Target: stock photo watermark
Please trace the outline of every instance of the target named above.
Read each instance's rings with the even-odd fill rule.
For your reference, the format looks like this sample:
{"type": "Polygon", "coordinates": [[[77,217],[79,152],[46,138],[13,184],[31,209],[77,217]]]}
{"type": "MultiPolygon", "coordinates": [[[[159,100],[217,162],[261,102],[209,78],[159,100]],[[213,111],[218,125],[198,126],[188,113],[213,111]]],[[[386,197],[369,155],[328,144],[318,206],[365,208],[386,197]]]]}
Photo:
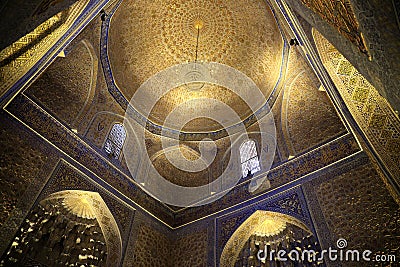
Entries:
{"type": "Polygon", "coordinates": [[[347,239],[339,238],[336,243],[336,247],[332,247],[319,251],[309,249],[300,250],[296,249],[288,251],[286,250],[270,250],[267,245],[258,251],[257,256],[258,260],[263,262],[268,261],[279,261],[284,262],[288,261],[305,262],[323,262],[324,260],[334,262],[371,262],[394,263],[399,262],[395,254],[387,254],[375,253],[370,250],[347,249],[347,239]]]}
{"type": "MultiPolygon", "coordinates": [[[[245,124],[236,111],[223,101],[210,97],[193,98],[178,105],[169,113],[159,130],[162,135],[161,144],[164,150],[170,151],[174,150],[179,151],[180,139],[184,134],[181,130],[188,123],[196,119],[203,118],[211,119],[217,122],[222,126],[231,145],[232,151],[239,150],[239,145],[250,138],[250,133],[259,136],[260,155],[260,172],[267,172],[272,165],[276,148],[276,133],[274,117],[262,92],[250,77],[235,68],[215,62],[190,62],[172,66],[157,73],[144,82],[135,93],[130,101],[124,117],[124,122],[128,138],[124,147],[125,159],[129,170],[135,180],[145,192],[162,202],[179,207],[190,207],[208,204],[224,196],[238,183],[241,178],[240,163],[238,157],[231,157],[221,166],[222,172],[217,177],[206,184],[195,187],[183,186],[172,183],[159,174],[148,154],[138,155],[139,151],[146,151],[146,128],[141,125],[145,118],[149,117],[154,107],[164,95],[175,88],[183,86],[188,90],[193,92],[200,91],[204,84],[224,87],[242,99],[247,105],[251,111],[259,129],[255,132],[247,131],[245,124]],[[190,107],[202,106],[205,99],[214,109],[192,109],[190,107]],[[136,175],[138,156],[141,160],[141,169],[146,170],[142,175],[136,175]],[[190,109],[193,112],[184,112],[190,109]],[[150,96],[148,92],[154,93],[150,96]]],[[[212,134],[206,137],[200,137],[195,132],[192,136],[198,143],[199,157],[195,160],[188,160],[182,152],[170,156],[169,152],[165,154],[169,163],[178,169],[187,173],[192,173],[207,170],[216,159],[217,147],[212,134]]],[[[265,176],[253,177],[248,190],[253,193],[267,177],[265,176]]]]}

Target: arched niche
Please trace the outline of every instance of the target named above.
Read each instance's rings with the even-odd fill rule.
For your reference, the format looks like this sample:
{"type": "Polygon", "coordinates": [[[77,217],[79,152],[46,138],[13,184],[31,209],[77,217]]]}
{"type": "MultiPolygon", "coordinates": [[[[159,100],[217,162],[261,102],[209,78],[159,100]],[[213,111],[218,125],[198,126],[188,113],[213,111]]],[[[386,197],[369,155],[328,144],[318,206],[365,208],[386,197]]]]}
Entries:
{"type": "Polygon", "coordinates": [[[400,199],[396,187],[389,184],[395,183],[400,186],[400,168],[398,168],[400,161],[400,121],[397,113],[392,108],[386,98],[380,94],[378,90],[371,84],[367,77],[363,76],[355,66],[342,54],[319,32],[313,28],[312,34],[318,53],[323,65],[333,82],[347,108],[358,125],[379,156],[379,161],[382,161],[390,174],[393,178],[382,177],[395,200],[400,204],[400,199]]]}
{"type": "MultiPolygon", "coordinates": [[[[243,249],[251,241],[255,241],[253,236],[266,236],[259,242],[262,243],[267,244],[267,239],[270,244],[275,240],[294,237],[290,232],[296,229],[296,234],[295,238],[300,238],[307,239],[307,244],[314,243],[316,252],[320,250],[319,246],[311,230],[302,222],[296,218],[285,214],[269,211],[257,210],[245,221],[241,224],[228,240],[221,254],[219,267],[232,267],[237,266],[237,260],[243,249]]],[[[260,244],[258,249],[256,243],[253,244],[251,244],[253,252],[252,260],[254,260],[257,254],[257,250],[262,248],[262,244],[260,244]]],[[[270,266],[264,264],[254,265],[254,262],[249,265],[248,266],[270,266]]],[[[246,264],[243,264],[239,266],[247,266],[246,264]]]]}
{"type": "Polygon", "coordinates": [[[122,254],[122,242],[119,230],[116,222],[110,211],[100,195],[96,192],[77,190],[65,190],[50,195],[35,205],[26,217],[3,259],[1,264],[10,265],[43,264],[51,266],[62,266],[66,264],[72,264],[102,266],[119,266],[122,254]]]}
{"type": "Polygon", "coordinates": [[[72,128],[78,128],[83,117],[88,110],[93,99],[96,85],[98,66],[98,60],[92,45],[86,40],[82,40],[64,57],[58,57],[32,84],[25,92],[28,95],[43,106],[55,116],[72,128]]]}
{"type": "Polygon", "coordinates": [[[290,49],[289,60],[288,77],[285,82],[282,105],[281,116],[281,122],[284,139],[286,145],[289,153],[288,159],[303,153],[345,133],[346,129],[343,123],[340,119],[328,95],[318,79],[298,50],[290,49]]]}
{"type": "MultiPolygon", "coordinates": [[[[201,186],[210,183],[212,178],[211,168],[208,168],[207,162],[201,158],[201,154],[197,151],[184,144],[167,147],[151,155],[150,160],[151,163],[157,172],[167,180],[172,183],[182,186],[190,187],[201,186]],[[185,160],[192,161],[199,160],[198,165],[201,170],[196,172],[192,172],[180,169],[174,165],[176,163],[170,161],[171,158],[178,159],[181,165],[185,160]]],[[[151,175],[151,166],[146,166],[146,172],[143,176],[151,175]]]]}
{"type": "Polygon", "coordinates": [[[110,111],[100,111],[93,115],[92,119],[90,120],[89,125],[84,134],[85,138],[93,144],[99,148],[103,147],[106,140],[108,134],[111,130],[113,125],[117,123],[124,123],[124,116],[115,113],[110,111]]]}

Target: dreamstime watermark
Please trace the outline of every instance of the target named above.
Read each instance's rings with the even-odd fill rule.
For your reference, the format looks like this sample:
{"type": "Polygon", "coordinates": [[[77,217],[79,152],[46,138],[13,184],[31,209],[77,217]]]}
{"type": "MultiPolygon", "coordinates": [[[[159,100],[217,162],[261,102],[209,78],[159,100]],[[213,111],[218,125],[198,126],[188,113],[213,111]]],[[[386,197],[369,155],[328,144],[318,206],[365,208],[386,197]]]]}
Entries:
{"type": "MultiPolygon", "coordinates": [[[[127,131],[127,139],[124,145],[124,154],[128,168],[136,182],[147,193],[160,201],[172,205],[182,207],[198,206],[208,204],[220,198],[230,191],[239,181],[242,175],[239,154],[240,144],[249,139],[249,133],[258,136],[259,156],[262,173],[271,168],[276,148],[276,135],[274,118],[263,93],[250,78],[238,70],[229,66],[215,62],[191,62],[172,66],[157,73],[151,77],[140,86],[131,99],[124,117],[124,125],[127,131]],[[195,173],[204,170],[209,171],[212,163],[216,160],[218,148],[214,141],[221,137],[214,137],[212,132],[208,135],[197,133],[190,134],[198,143],[199,157],[194,160],[188,160],[180,150],[180,142],[182,135],[190,135],[181,130],[188,123],[199,118],[211,119],[219,124],[227,134],[223,137],[229,139],[231,156],[219,168],[223,171],[218,177],[207,184],[195,187],[182,186],[172,183],[159,174],[147,152],[146,138],[148,134],[143,126],[146,122],[146,118],[150,118],[154,107],[159,103],[160,99],[175,88],[182,87],[196,94],[201,91],[205,83],[227,89],[240,98],[248,107],[251,111],[252,122],[258,125],[257,132],[248,132],[247,126],[240,117],[244,114],[239,114],[228,104],[211,96],[204,94],[199,97],[191,97],[178,104],[168,113],[162,125],[156,126],[161,135],[161,143],[164,156],[173,167],[187,173],[195,173]]],[[[255,191],[266,179],[266,175],[254,177],[249,184],[249,191],[255,191]]]]}
{"type": "Polygon", "coordinates": [[[339,238],[336,243],[336,248],[329,247],[328,249],[318,251],[311,249],[302,249],[304,250],[297,249],[288,251],[286,250],[269,250],[266,244],[264,249],[260,249],[257,254],[257,259],[263,262],[268,261],[280,261],[284,262],[286,261],[309,262],[322,262],[326,260],[334,262],[338,261],[351,262],[383,262],[392,263],[396,262],[396,255],[392,254],[375,254],[370,250],[362,250],[364,251],[347,249],[347,239],[339,238]]]}

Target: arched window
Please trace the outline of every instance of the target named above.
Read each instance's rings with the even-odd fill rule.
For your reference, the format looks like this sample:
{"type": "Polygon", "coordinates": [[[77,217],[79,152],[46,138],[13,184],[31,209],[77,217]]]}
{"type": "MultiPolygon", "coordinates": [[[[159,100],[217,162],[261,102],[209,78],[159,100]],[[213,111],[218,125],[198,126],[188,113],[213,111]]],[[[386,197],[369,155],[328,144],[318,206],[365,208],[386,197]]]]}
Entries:
{"type": "Polygon", "coordinates": [[[243,177],[246,177],[249,173],[253,174],[261,170],[258,157],[255,141],[253,140],[248,140],[243,143],[240,147],[240,153],[242,172],[243,177]]]}
{"type": "Polygon", "coordinates": [[[118,159],[120,155],[122,147],[126,137],[126,132],[124,126],[121,124],[118,123],[114,124],[108,136],[104,145],[104,149],[107,154],[116,159],[118,159]]]}

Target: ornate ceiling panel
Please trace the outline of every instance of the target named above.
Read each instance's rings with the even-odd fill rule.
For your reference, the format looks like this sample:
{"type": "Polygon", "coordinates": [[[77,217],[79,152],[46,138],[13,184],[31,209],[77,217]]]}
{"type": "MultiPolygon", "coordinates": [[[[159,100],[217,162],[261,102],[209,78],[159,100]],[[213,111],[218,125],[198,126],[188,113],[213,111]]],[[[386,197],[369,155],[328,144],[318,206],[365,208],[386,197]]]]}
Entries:
{"type": "Polygon", "coordinates": [[[344,100],[348,108],[366,136],[378,153],[380,157],[389,170],[396,179],[396,183],[400,184],[398,177],[400,177],[400,171],[398,167],[400,163],[400,124],[399,119],[385,98],[381,96],[375,88],[357,70],[331,43],[317,31],[313,30],[313,36],[323,63],[344,100]]]}
{"type": "MultiPolygon", "coordinates": [[[[196,61],[196,47],[198,39],[197,61],[216,62],[228,65],[242,72],[252,79],[266,97],[271,93],[279,77],[282,58],[283,41],[273,13],[265,1],[246,0],[242,1],[182,1],[168,1],[164,0],[150,1],[124,1],[113,16],[109,32],[109,57],[115,81],[128,102],[140,86],[148,79],[157,73],[173,65],[196,61]]],[[[202,109],[214,109],[213,103],[205,100],[211,98],[231,106],[241,119],[250,116],[251,112],[245,102],[229,90],[219,86],[208,84],[199,91],[192,91],[184,87],[172,88],[162,97],[154,108],[149,118],[153,122],[162,125],[169,112],[181,104],[189,100],[204,98],[204,101],[196,101],[194,105],[188,105],[186,111],[202,109]]],[[[213,131],[221,127],[210,120],[204,120],[191,125],[190,131],[213,131]]],[[[238,121],[232,121],[228,124],[238,123],[238,121]]],[[[148,91],[149,96],[155,92],[148,91]]]]}
{"type": "Polygon", "coordinates": [[[360,26],[354,11],[350,0],[327,1],[315,0],[301,0],[303,4],[319,15],[323,19],[338,30],[340,33],[358,47],[361,52],[369,56],[370,56],[367,45],[365,41],[362,33],[360,30],[360,26]]]}
{"type": "MultiPolygon", "coordinates": [[[[158,135],[146,132],[146,148],[148,156],[158,173],[167,180],[178,185],[191,187],[204,185],[218,178],[226,168],[224,167],[231,157],[231,150],[230,152],[231,143],[228,137],[214,141],[217,148],[217,152],[213,161],[209,166],[205,161],[201,171],[196,172],[192,172],[181,170],[175,166],[168,158],[172,158],[179,159],[181,154],[186,159],[190,161],[196,161],[201,157],[200,148],[200,142],[194,142],[180,141],[179,147],[168,147],[167,149],[163,149],[162,144],[162,138],[158,135]]],[[[257,140],[258,134],[249,135],[257,140]]]]}
{"type": "MultiPolygon", "coordinates": [[[[242,120],[251,115],[252,112],[250,108],[243,99],[234,92],[221,86],[205,84],[202,90],[188,90],[187,86],[181,86],[171,90],[167,94],[160,98],[151,113],[153,121],[158,124],[173,128],[176,125],[168,125],[165,121],[168,115],[176,109],[191,114],[189,118],[197,118],[185,124],[182,130],[188,132],[203,132],[216,131],[221,129],[224,127],[214,120],[204,118],[202,114],[207,114],[210,109],[214,110],[219,108],[218,102],[223,102],[229,106],[239,115],[242,120]],[[214,98],[217,102],[209,100],[214,98]]],[[[226,121],[222,122],[226,125],[232,125],[238,122],[232,120],[231,116],[225,115],[226,121]]]]}
{"type": "Polygon", "coordinates": [[[87,102],[91,100],[90,94],[91,88],[95,84],[92,80],[97,71],[97,63],[95,58],[92,54],[86,42],[81,42],[64,58],[58,58],[46,70],[25,92],[28,96],[33,98],[53,113],[57,118],[71,126],[77,125],[78,118],[82,113],[87,102]]]}

